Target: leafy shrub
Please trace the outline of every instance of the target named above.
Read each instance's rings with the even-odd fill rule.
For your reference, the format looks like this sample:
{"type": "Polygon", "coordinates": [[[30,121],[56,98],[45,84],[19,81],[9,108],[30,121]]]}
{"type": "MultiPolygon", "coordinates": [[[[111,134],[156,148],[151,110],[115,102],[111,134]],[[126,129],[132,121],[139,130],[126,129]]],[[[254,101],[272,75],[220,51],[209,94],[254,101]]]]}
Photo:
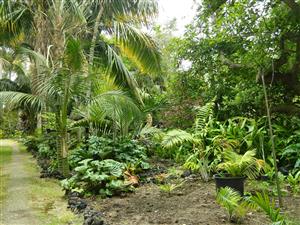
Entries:
{"type": "Polygon", "coordinates": [[[32,152],[33,155],[37,155],[38,150],[38,146],[41,141],[40,138],[33,136],[27,136],[27,137],[24,141],[24,145],[26,146],[28,151],[32,152]]]}
{"type": "Polygon", "coordinates": [[[81,145],[70,153],[69,160],[70,165],[74,170],[74,175],[70,178],[63,181],[62,184],[63,188],[68,191],[74,190],[88,194],[99,194],[103,196],[111,196],[120,192],[121,191],[126,191],[130,189],[130,183],[125,183],[124,171],[126,171],[131,175],[144,169],[147,169],[151,166],[145,161],[147,160],[146,149],[135,140],[123,139],[119,139],[115,141],[104,137],[91,136],[86,145],[81,145]]]}
{"type": "Polygon", "coordinates": [[[125,167],[124,163],[121,163],[111,159],[100,160],[86,159],[79,163],[79,166],[74,169],[75,175],[68,179],[63,180],[62,183],[63,188],[68,191],[73,191],[84,192],[87,194],[99,194],[105,196],[111,196],[121,191],[128,190],[128,186],[124,184],[123,178],[123,174],[125,167]]]}
{"type": "Polygon", "coordinates": [[[293,144],[289,145],[286,147],[281,155],[281,159],[284,159],[285,162],[291,164],[294,169],[300,169],[300,153],[299,149],[300,147],[300,143],[295,143],[297,144],[293,144]]]}
{"type": "Polygon", "coordinates": [[[294,174],[294,177],[291,173],[286,177],[288,178],[286,178],[290,187],[291,187],[292,193],[296,195],[296,194],[300,192],[300,171],[298,171],[298,172],[294,174]]]}
{"type": "Polygon", "coordinates": [[[79,162],[85,159],[102,160],[109,159],[113,159],[120,162],[125,163],[130,163],[137,166],[141,169],[147,169],[151,166],[145,161],[147,160],[146,149],[135,140],[125,139],[120,139],[116,141],[103,137],[91,136],[88,142],[87,146],[81,146],[71,152],[69,159],[69,161],[71,168],[75,168],[79,162]]]}
{"type": "Polygon", "coordinates": [[[57,169],[57,165],[56,144],[56,140],[55,133],[48,133],[50,134],[46,134],[42,137],[29,136],[25,139],[24,144],[27,148],[28,152],[29,151],[36,157],[39,164],[41,168],[45,171],[53,172],[57,169]]]}

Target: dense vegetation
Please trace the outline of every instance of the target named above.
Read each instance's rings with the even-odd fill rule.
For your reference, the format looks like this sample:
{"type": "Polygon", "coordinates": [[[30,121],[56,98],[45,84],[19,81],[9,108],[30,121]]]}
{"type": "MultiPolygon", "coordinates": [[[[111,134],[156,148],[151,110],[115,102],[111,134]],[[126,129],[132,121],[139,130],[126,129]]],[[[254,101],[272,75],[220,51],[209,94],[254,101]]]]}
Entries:
{"type": "MultiPolygon", "coordinates": [[[[263,209],[275,224],[285,224],[289,221],[275,206],[272,197],[292,195],[297,196],[300,192],[300,41],[300,2],[296,0],[270,0],[202,1],[197,6],[197,14],[182,37],[173,36],[177,20],[165,25],[153,25],[153,18],[159,13],[156,0],[98,0],[10,1],[2,0],[0,4],[0,67],[1,71],[0,90],[0,138],[22,138],[29,151],[36,157],[42,168],[42,175],[64,179],[60,182],[67,193],[77,192],[86,196],[99,195],[106,197],[133,191],[135,187],[147,180],[147,172],[155,169],[151,163],[157,157],[171,160],[184,170],[200,176],[204,182],[211,180],[213,173],[221,176],[248,177],[252,183],[258,178],[268,178],[255,186],[250,198],[243,198],[231,188],[221,188],[217,196],[217,202],[228,210],[230,221],[240,221],[248,210],[263,209]],[[144,31],[143,26],[151,30],[151,35],[144,31]]],[[[161,184],[161,189],[171,193],[173,189],[180,187],[183,183],[172,184],[156,181],[161,184]]]]}

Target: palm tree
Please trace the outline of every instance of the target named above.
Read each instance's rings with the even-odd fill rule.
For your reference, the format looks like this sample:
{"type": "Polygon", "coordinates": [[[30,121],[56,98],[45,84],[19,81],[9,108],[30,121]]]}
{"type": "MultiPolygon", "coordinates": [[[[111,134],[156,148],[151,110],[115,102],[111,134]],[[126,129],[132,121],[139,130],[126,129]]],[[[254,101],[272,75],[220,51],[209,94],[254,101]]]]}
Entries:
{"type": "MultiPolygon", "coordinates": [[[[63,1],[59,0],[29,1],[1,1],[0,26],[9,31],[10,36],[0,44],[4,45],[9,41],[24,36],[23,40],[28,41],[31,49],[22,47],[22,53],[28,55],[31,59],[35,69],[31,77],[32,89],[31,94],[18,92],[0,92],[0,101],[12,106],[23,104],[34,109],[31,111],[41,111],[47,107],[56,114],[56,123],[58,134],[58,150],[59,168],[63,175],[68,175],[67,155],[68,151],[67,119],[73,106],[72,99],[76,97],[82,99],[84,94],[92,97],[93,90],[92,81],[105,73],[115,77],[116,83],[130,90],[138,96],[135,79],[125,65],[121,55],[125,55],[135,63],[139,69],[148,72],[157,72],[160,68],[160,55],[151,37],[137,29],[134,25],[145,24],[157,12],[157,3],[153,0],[128,1],[108,0],[81,1],[69,0],[63,1]],[[32,31],[42,29],[33,36],[32,31]],[[22,23],[21,19],[26,19],[26,25],[22,23]],[[103,73],[94,75],[98,71],[104,71],[103,73]],[[89,93],[84,93],[86,89],[89,93]]],[[[90,102],[91,98],[85,102],[90,102]]]]}

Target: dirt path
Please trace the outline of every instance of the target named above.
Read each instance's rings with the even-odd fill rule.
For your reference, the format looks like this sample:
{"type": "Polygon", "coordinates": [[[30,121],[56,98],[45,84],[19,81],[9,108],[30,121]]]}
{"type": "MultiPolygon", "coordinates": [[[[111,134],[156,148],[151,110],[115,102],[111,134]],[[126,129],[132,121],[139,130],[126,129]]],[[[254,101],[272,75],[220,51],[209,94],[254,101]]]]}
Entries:
{"type": "Polygon", "coordinates": [[[8,161],[1,167],[4,168],[3,174],[8,175],[7,182],[5,185],[5,193],[4,204],[0,204],[0,225],[81,225],[83,221],[81,216],[77,216],[67,209],[67,202],[64,197],[64,193],[60,186],[59,181],[52,179],[40,179],[39,167],[36,164],[35,159],[32,158],[31,154],[21,149],[17,143],[9,140],[0,140],[0,152],[1,150],[1,146],[11,146],[13,150],[11,156],[11,160],[8,161]]]}
{"type": "Polygon", "coordinates": [[[8,195],[3,206],[1,210],[3,217],[0,221],[2,225],[31,225],[40,224],[37,220],[33,213],[34,210],[30,207],[29,201],[30,177],[37,175],[35,174],[29,174],[25,167],[29,162],[31,156],[26,153],[21,151],[18,147],[17,143],[11,142],[5,142],[1,141],[0,145],[7,146],[11,146],[13,150],[12,153],[12,161],[4,168],[9,176],[8,187],[7,189],[8,195]]]}

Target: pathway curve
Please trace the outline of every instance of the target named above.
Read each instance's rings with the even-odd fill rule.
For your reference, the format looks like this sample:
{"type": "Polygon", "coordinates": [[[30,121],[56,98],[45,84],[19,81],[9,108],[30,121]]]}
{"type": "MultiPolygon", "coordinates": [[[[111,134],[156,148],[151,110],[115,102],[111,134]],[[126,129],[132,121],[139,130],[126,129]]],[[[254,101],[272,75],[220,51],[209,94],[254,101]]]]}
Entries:
{"type": "Polygon", "coordinates": [[[12,159],[10,163],[5,166],[5,171],[9,174],[8,189],[7,188],[8,193],[7,197],[3,206],[1,209],[1,214],[4,218],[0,218],[0,225],[40,225],[37,220],[33,214],[33,209],[31,208],[29,203],[30,177],[34,176],[38,176],[38,174],[29,174],[25,167],[30,161],[30,155],[27,153],[20,150],[17,143],[13,142],[5,142],[1,141],[0,145],[6,146],[8,145],[13,148],[12,155],[12,159]]]}

